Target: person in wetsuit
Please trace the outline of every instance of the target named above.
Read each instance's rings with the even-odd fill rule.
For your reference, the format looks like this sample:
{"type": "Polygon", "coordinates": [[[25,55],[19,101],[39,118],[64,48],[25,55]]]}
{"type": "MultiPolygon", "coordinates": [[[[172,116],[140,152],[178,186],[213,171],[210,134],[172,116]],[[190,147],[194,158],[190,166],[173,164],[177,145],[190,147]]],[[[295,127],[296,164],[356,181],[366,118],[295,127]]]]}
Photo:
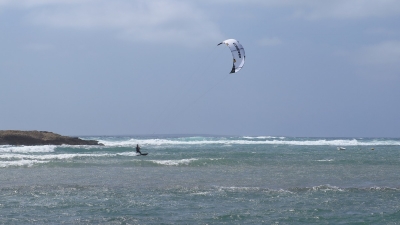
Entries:
{"type": "Polygon", "coordinates": [[[136,149],[136,153],[138,153],[142,154],[140,150],[140,148],[138,144],[137,143],[136,149]]]}

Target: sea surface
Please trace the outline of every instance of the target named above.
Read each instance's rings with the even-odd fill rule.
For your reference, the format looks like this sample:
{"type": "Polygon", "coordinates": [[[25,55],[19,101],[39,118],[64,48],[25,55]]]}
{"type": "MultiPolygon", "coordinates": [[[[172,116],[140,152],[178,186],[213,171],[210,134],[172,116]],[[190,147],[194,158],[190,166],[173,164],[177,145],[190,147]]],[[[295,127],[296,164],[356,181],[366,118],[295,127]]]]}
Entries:
{"type": "Polygon", "coordinates": [[[264,136],[258,137],[192,136],[167,135],[163,136],[134,136],[80,137],[84,139],[99,140],[105,146],[0,146],[0,224],[400,224],[400,139],[373,138],[297,138],[264,136]],[[140,144],[142,152],[147,152],[148,156],[136,156],[135,145],[140,144]],[[341,146],[346,150],[337,150],[341,146]]]}

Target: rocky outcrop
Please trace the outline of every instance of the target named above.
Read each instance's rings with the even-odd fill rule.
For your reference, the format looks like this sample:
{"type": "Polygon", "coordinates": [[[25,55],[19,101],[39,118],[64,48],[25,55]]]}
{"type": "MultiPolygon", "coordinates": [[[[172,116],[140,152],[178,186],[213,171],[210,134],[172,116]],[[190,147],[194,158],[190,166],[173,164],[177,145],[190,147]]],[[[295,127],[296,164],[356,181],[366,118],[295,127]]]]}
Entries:
{"type": "Polygon", "coordinates": [[[0,131],[0,145],[24,145],[28,146],[39,145],[64,145],[62,144],[69,145],[104,145],[95,140],[83,140],[77,137],[73,137],[63,136],[55,133],[44,131],[27,131],[9,130],[0,131]]]}

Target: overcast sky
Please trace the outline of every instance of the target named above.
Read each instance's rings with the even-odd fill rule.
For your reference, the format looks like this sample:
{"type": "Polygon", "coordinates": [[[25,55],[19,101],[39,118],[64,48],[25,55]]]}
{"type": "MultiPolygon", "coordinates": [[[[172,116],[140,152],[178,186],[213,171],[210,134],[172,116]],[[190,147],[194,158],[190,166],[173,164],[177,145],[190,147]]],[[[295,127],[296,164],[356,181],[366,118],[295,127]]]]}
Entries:
{"type": "Polygon", "coordinates": [[[197,0],[0,0],[0,129],[45,130],[67,135],[199,134],[327,137],[400,137],[400,1],[392,0],[197,0]],[[238,74],[230,74],[232,59],[229,48],[215,45],[229,38],[237,39],[246,50],[246,63],[238,74]]]}

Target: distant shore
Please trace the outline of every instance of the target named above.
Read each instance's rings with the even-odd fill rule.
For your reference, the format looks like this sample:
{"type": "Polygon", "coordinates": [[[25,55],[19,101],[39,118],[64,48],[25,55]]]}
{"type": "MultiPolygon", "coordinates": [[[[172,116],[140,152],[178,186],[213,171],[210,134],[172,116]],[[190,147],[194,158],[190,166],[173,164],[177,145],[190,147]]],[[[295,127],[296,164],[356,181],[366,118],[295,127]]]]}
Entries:
{"type": "Polygon", "coordinates": [[[28,146],[43,145],[104,145],[95,140],[83,140],[77,137],[63,136],[52,132],[44,131],[31,131],[9,130],[0,130],[0,145],[24,145],[28,146]]]}

